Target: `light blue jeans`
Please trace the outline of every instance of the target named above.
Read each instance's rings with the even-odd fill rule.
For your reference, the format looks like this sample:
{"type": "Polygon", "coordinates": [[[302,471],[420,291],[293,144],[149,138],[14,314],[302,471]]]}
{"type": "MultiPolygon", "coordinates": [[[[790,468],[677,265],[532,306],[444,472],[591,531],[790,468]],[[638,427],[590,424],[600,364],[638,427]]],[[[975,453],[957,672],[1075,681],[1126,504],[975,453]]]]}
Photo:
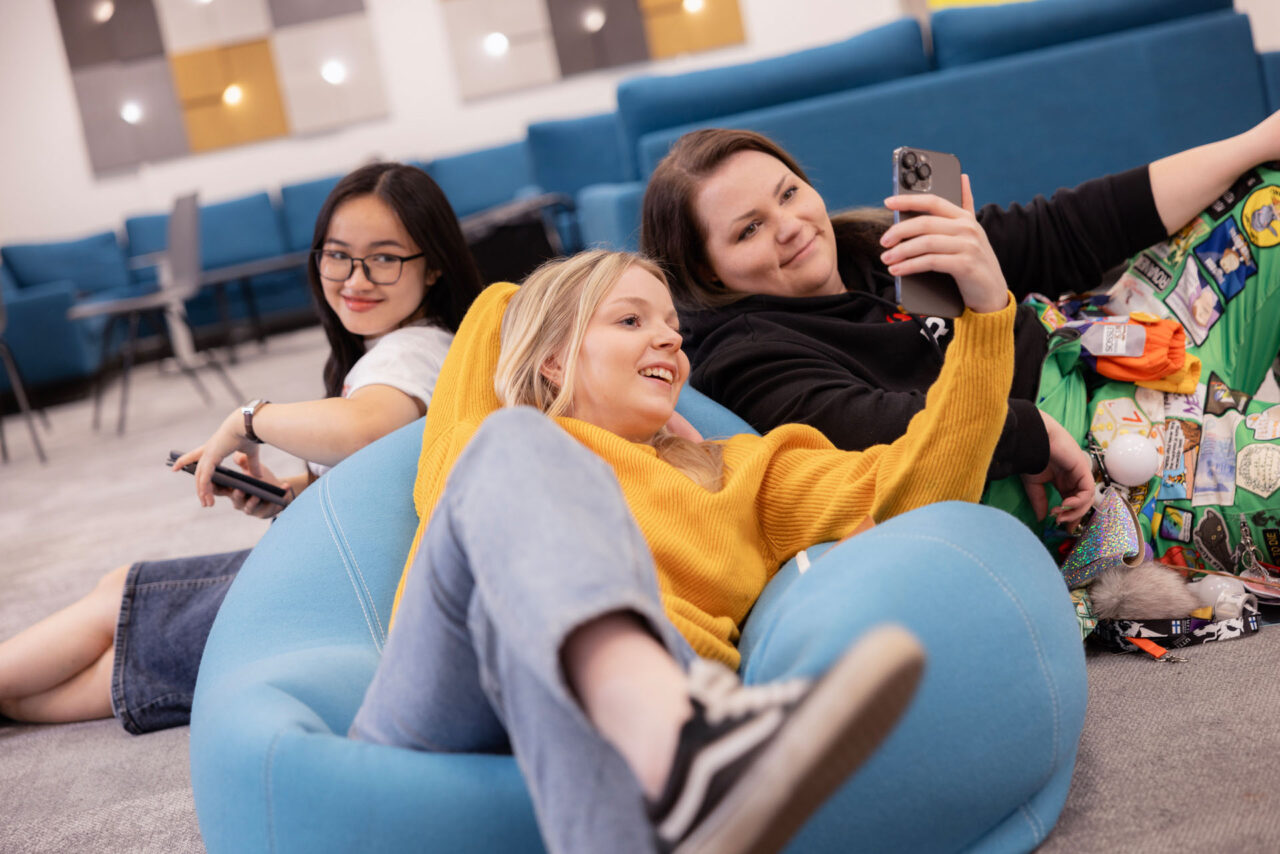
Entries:
{"type": "Polygon", "coordinates": [[[585,718],[565,679],[559,654],[573,630],[612,612],[637,614],[680,663],[687,666],[695,654],[664,613],[650,553],[608,465],[535,409],[498,410],[484,422],[456,463],[420,545],[380,664],[351,728],[352,737],[378,743],[439,752],[513,752],[526,781],[545,843],[554,852],[652,851],[652,839],[637,782],[626,763],[585,718]]]}

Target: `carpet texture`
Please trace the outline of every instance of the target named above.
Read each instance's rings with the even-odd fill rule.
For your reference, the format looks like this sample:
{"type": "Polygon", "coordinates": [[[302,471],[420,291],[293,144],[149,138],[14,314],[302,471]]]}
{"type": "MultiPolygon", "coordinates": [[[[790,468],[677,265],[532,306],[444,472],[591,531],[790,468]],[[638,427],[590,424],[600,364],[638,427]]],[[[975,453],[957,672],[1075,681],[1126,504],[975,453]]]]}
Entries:
{"type": "MultiPolygon", "coordinates": [[[[1100,851],[1165,852],[1172,850],[1280,851],[1280,729],[1273,720],[1280,703],[1280,628],[1267,628],[1252,638],[1192,649],[1185,664],[1162,664],[1132,655],[1089,654],[1089,706],[1077,769],[1063,817],[1040,851],[1058,854],[1100,851]]],[[[110,385],[104,402],[105,430],[92,432],[88,399],[49,409],[52,432],[40,432],[51,462],[39,466],[19,416],[3,419],[11,460],[0,472],[0,639],[84,595],[104,572],[129,562],[250,547],[262,534],[266,523],[236,514],[224,500],[210,511],[197,506],[189,475],[168,473],[162,464],[169,450],[198,446],[238,403],[207,370],[201,374],[215,401],[207,406],[183,376],[150,363],[133,372],[126,435],[113,432],[120,383],[110,385]]],[[[70,852],[124,852],[174,854],[203,851],[189,785],[188,734],[186,727],[134,738],[112,719],[71,725],[35,726],[0,723],[0,852],[7,854],[66,854],[70,852]]],[[[289,402],[321,395],[320,371],[328,348],[318,327],[271,338],[266,353],[245,345],[231,374],[246,396],[289,402]]],[[[263,458],[278,474],[295,473],[301,463],[268,447],[263,458]]]]}

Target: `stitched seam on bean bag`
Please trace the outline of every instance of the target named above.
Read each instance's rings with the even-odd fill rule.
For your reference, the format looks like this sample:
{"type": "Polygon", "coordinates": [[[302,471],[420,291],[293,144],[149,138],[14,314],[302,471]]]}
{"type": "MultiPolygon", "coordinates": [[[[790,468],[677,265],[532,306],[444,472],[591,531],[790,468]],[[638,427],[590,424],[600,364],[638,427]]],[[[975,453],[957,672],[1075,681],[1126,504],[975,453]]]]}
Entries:
{"type": "Polygon", "coordinates": [[[1032,827],[1032,831],[1037,844],[1045,838],[1045,831],[1043,824],[1033,811],[1032,812],[1025,803],[1019,807],[1019,811],[1023,813],[1029,823],[1032,827]]]}
{"type": "Polygon", "coordinates": [[[269,851],[275,852],[277,848],[274,824],[274,802],[271,781],[275,750],[282,734],[277,732],[270,742],[266,755],[264,765],[264,787],[267,823],[266,829],[269,851]]]}
{"type": "Polygon", "coordinates": [[[349,558],[349,551],[339,538],[335,530],[336,521],[327,480],[321,478],[321,499],[322,515],[332,540],[343,560],[344,568],[353,587],[358,603],[376,649],[382,652],[382,643],[379,636],[381,629],[380,623],[376,630],[370,618],[369,610],[372,602],[366,604],[365,597],[361,595],[361,586],[352,570],[353,557],[349,558]]]}
{"type": "MultiPolygon", "coordinates": [[[[335,512],[332,516],[333,522],[338,534],[341,538],[346,554],[350,556],[351,564],[359,580],[360,585],[364,591],[366,600],[374,617],[374,624],[381,642],[385,644],[386,636],[382,628],[381,619],[372,593],[355,554],[335,512]]],[[[332,496],[330,492],[327,488],[325,492],[326,500],[332,496]]]]}

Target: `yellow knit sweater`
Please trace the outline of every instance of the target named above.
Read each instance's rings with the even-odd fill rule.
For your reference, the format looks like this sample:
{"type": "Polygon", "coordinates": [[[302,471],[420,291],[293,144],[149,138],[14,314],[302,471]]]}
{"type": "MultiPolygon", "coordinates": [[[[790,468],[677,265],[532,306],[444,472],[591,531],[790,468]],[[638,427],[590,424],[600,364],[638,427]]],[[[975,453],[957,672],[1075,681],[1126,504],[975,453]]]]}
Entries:
{"type": "MultiPolygon", "coordinates": [[[[740,435],[724,442],[725,479],[722,489],[711,493],[656,456],[652,446],[634,443],[584,421],[566,417],[555,419],[564,430],[609,462],[652,553],[666,612],[698,654],[737,667],[739,626],[777,568],[801,549],[848,535],[868,516],[878,522],[937,500],[979,500],[988,464],[1003,426],[1012,377],[1014,304],[990,315],[967,312],[959,319],[940,375],[928,393],[926,408],[913,418],[904,437],[859,453],[838,451],[815,428],[788,424],[762,436],[740,435]]],[[[484,291],[467,314],[445,360],[429,407],[413,496],[421,521],[396,596],[396,608],[420,538],[453,464],[483,419],[500,405],[493,388],[501,318],[516,286],[497,283],[484,291]]]]}

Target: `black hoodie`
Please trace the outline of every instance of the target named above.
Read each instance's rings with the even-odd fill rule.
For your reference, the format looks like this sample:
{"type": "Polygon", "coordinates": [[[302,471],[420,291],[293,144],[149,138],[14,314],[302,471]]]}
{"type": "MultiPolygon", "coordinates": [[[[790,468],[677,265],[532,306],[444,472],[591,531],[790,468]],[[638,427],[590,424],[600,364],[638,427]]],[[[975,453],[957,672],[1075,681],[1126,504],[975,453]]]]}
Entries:
{"type": "MultiPolygon", "coordinates": [[[[925,393],[937,377],[953,329],[949,320],[906,316],[894,305],[894,280],[879,261],[839,245],[839,269],[848,294],[805,298],[753,295],[716,309],[681,312],[684,347],[693,365],[691,384],[763,432],[789,422],[810,423],[842,449],[859,450],[901,437],[911,417],[925,406],[925,393]]],[[[1033,292],[1054,296],[1097,287],[1105,272],[1143,248],[1167,237],[1153,200],[1146,166],[1095,180],[1005,210],[990,204],[977,212],[1012,292],[1018,300],[1033,292]]],[[[1015,328],[1015,368],[1007,419],[988,474],[989,478],[1043,471],[1048,461],[1047,433],[1034,405],[1047,336],[1032,309],[1021,307],[1015,328]]]]}

